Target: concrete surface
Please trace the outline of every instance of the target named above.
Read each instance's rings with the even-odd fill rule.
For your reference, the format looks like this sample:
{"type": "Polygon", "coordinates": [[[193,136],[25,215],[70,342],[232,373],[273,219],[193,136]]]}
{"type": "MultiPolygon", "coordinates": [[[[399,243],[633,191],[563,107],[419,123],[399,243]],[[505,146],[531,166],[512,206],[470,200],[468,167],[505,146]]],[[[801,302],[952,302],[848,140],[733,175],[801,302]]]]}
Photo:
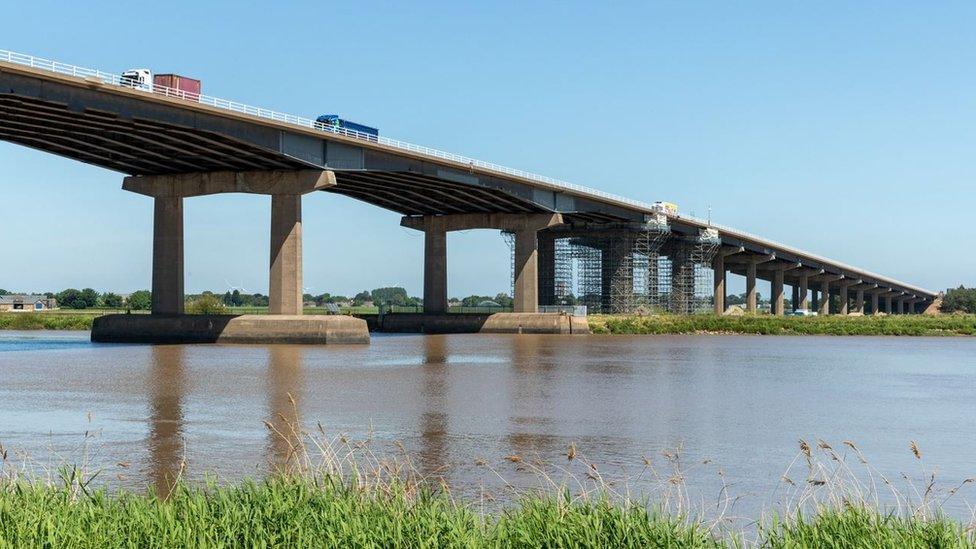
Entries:
{"type": "Polygon", "coordinates": [[[162,315],[116,314],[98,317],[94,320],[91,335],[92,342],[143,343],[280,343],[303,344],[368,344],[370,339],[366,321],[349,316],[341,315],[330,316],[322,315],[292,316],[274,315],[162,315]]]}

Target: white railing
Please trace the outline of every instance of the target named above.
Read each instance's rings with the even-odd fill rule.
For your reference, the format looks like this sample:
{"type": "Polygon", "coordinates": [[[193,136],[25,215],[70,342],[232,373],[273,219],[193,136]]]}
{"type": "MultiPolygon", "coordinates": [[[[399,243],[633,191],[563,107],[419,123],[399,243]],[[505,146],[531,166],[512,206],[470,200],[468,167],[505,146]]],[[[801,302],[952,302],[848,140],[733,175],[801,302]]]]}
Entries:
{"type": "MultiPolygon", "coordinates": [[[[620,196],[546,176],[399,140],[336,127],[307,118],[266,109],[202,94],[195,94],[174,88],[156,85],[141,87],[115,74],[76,66],[0,49],[0,62],[6,62],[80,78],[94,79],[103,84],[130,88],[207,105],[217,108],[321,131],[369,141],[394,148],[529,180],[582,195],[628,206],[649,214],[652,210],[652,204],[620,196]]],[[[711,227],[773,247],[777,247],[846,270],[859,272],[866,276],[882,280],[919,292],[930,294],[927,290],[910,285],[754,235],[745,232],[692,217],[678,215],[671,217],[688,220],[699,225],[711,227]]]]}

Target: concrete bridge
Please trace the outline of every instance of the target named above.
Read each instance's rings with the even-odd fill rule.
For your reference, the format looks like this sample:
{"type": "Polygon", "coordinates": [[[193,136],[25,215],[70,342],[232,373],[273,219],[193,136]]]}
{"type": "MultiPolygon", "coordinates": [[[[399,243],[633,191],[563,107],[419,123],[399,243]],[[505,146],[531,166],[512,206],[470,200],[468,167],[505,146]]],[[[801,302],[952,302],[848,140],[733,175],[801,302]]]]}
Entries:
{"type": "Polygon", "coordinates": [[[312,192],[340,194],[403,214],[402,225],[425,233],[424,308],[429,315],[447,312],[446,232],[476,228],[495,229],[511,234],[514,241],[514,312],[532,314],[568,293],[563,271],[575,267],[580,284],[574,291],[595,311],[626,313],[646,307],[687,314],[705,309],[724,312],[727,273],[745,276],[749,311],[756,311],[757,280],[769,280],[773,314],[784,314],[784,285],[792,286],[794,308],[813,308],[823,314],[859,312],[916,313],[937,297],[925,289],[737,230],[682,215],[662,215],[647,204],[557,180],[391,139],[329,127],[308,119],[157,86],[152,91],[125,86],[119,76],[0,50],[0,139],[126,174],[122,188],[154,199],[152,312],[159,317],[183,314],[183,200],[193,196],[238,192],[271,195],[270,313],[284,317],[302,314],[301,197],[312,192]],[[702,279],[711,278],[702,292],[702,279]]]}

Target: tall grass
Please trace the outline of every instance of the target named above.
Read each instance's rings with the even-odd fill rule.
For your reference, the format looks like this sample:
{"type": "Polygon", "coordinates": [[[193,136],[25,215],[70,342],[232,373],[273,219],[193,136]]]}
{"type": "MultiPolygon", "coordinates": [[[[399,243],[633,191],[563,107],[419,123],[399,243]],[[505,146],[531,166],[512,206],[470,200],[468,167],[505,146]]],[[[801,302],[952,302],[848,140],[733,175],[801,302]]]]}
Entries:
{"type": "Polygon", "coordinates": [[[11,330],[90,330],[94,319],[98,314],[83,315],[78,314],[33,313],[0,313],[0,329],[11,330]]]}
{"type": "Polygon", "coordinates": [[[540,474],[540,489],[518,492],[513,503],[487,511],[483,500],[458,501],[444,483],[418,475],[408,455],[374,456],[367,441],[351,441],[342,436],[326,437],[322,428],[310,433],[278,421],[265,424],[290,450],[279,463],[275,473],[260,481],[187,483],[178,475],[165,490],[143,494],[94,488],[97,471],[65,466],[37,471],[8,459],[9,453],[0,445],[0,547],[685,547],[696,548],[741,547],[976,547],[973,525],[944,517],[941,509],[971,478],[948,489],[940,488],[914,443],[909,447],[921,467],[920,475],[904,475],[906,488],[896,489],[894,482],[870,466],[855,444],[846,440],[838,451],[822,440],[813,445],[801,440],[798,455],[785,471],[777,507],[750,521],[752,528],[742,528],[726,514],[733,499],[724,488],[716,503],[706,505],[719,513],[709,519],[687,494],[679,451],[661,453],[668,465],[660,472],[649,465],[647,478],[658,479],[664,487],[658,498],[638,497],[602,481],[596,467],[571,445],[565,459],[586,473],[569,475],[570,482],[556,482],[543,466],[522,462],[540,474]]]}
{"type": "Polygon", "coordinates": [[[842,335],[915,336],[976,335],[976,315],[954,315],[834,316],[812,317],[778,317],[769,315],[719,316],[704,314],[700,315],[667,315],[633,316],[590,315],[589,320],[591,332],[605,334],[696,334],[701,333],[779,335],[842,335]]]}

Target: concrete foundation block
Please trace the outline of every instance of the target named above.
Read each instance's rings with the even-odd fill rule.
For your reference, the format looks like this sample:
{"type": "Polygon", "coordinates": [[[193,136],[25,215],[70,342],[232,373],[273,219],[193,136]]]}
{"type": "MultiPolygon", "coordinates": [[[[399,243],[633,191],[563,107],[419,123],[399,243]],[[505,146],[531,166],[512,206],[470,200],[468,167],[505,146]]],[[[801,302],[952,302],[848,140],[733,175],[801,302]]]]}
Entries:
{"type": "Polygon", "coordinates": [[[367,324],[364,320],[342,315],[329,316],[321,315],[166,315],[117,314],[99,317],[94,320],[91,335],[92,342],[157,343],[280,343],[303,344],[368,344],[370,340],[367,324]]]}
{"type": "Polygon", "coordinates": [[[481,333],[512,333],[535,334],[590,334],[586,317],[579,317],[558,313],[495,313],[488,318],[481,329],[481,333]]]}

